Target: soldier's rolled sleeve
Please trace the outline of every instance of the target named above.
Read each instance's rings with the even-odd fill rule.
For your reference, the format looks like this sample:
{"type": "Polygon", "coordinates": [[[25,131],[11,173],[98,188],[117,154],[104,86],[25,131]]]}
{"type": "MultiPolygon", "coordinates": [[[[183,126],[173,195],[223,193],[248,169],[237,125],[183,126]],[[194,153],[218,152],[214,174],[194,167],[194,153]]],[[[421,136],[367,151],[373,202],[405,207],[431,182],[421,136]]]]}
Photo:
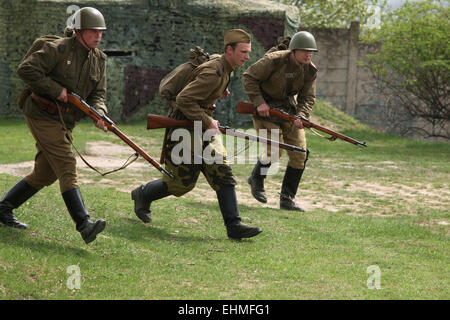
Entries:
{"type": "Polygon", "coordinates": [[[59,54],[57,47],[47,42],[41,49],[33,53],[21,62],[17,70],[17,74],[26,84],[30,86],[33,91],[39,94],[48,96],[55,99],[59,97],[63,89],[61,85],[52,79],[49,75],[58,62],[59,54]]]}
{"type": "Polygon", "coordinates": [[[177,107],[190,121],[202,121],[203,128],[208,128],[212,122],[213,118],[207,114],[198,101],[202,101],[212,93],[211,83],[217,83],[218,75],[214,72],[205,72],[200,74],[183,89],[177,96],[176,101],[177,107]]]}
{"type": "Polygon", "coordinates": [[[265,103],[260,87],[260,83],[268,79],[273,71],[273,63],[270,59],[263,57],[245,71],[243,77],[243,85],[245,93],[247,94],[251,102],[257,107],[260,105],[265,103]]]}

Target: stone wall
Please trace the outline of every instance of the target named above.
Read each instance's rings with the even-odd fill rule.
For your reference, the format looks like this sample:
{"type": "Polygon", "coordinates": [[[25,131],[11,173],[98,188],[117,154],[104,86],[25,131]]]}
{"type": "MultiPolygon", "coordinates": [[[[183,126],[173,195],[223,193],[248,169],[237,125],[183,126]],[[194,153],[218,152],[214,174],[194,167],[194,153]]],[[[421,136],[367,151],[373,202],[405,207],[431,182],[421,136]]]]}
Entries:
{"type": "MultiPolygon", "coordinates": [[[[165,114],[166,110],[163,101],[157,92],[161,78],[178,65],[186,61],[189,49],[197,45],[202,46],[208,53],[223,53],[223,35],[226,30],[234,28],[241,28],[249,32],[253,37],[251,63],[255,62],[271,46],[276,42],[277,37],[294,33],[297,27],[298,8],[287,6],[264,0],[224,0],[220,1],[202,0],[100,0],[95,1],[29,0],[1,0],[0,5],[0,92],[0,115],[5,116],[21,115],[16,105],[17,97],[25,85],[17,76],[15,71],[23,56],[35,38],[47,34],[62,34],[68,18],[73,12],[72,4],[79,7],[94,6],[104,14],[108,29],[105,34],[100,48],[108,53],[107,69],[108,83],[107,104],[112,119],[144,119],[149,112],[165,114]]],[[[217,117],[221,122],[239,124],[250,121],[248,117],[235,116],[234,109],[238,100],[247,100],[242,88],[241,76],[245,68],[239,68],[232,76],[229,87],[232,94],[230,98],[217,102],[217,117]]]]}
{"type": "Polygon", "coordinates": [[[358,22],[352,22],[350,29],[315,29],[309,30],[316,38],[319,52],[312,58],[319,70],[319,74],[317,84],[317,96],[330,102],[341,110],[365,123],[369,124],[376,127],[383,128],[384,119],[383,115],[384,109],[384,103],[383,98],[380,94],[379,85],[367,68],[360,66],[360,62],[365,61],[367,53],[373,53],[377,48],[360,44],[358,40],[360,31],[358,22]]]}

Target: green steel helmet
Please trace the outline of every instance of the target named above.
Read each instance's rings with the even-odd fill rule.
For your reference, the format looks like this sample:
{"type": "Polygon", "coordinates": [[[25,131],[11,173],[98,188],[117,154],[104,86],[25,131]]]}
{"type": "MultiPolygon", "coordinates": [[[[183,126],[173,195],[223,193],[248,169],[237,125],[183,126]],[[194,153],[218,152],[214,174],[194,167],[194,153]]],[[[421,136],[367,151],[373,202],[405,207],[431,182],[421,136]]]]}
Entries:
{"type": "Polygon", "coordinates": [[[101,12],[95,8],[89,7],[83,7],[75,12],[73,16],[71,28],[75,30],[89,29],[106,30],[106,26],[104,18],[101,12]]]}
{"type": "Polygon", "coordinates": [[[302,50],[311,51],[318,51],[316,43],[314,36],[310,33],[305,31],[301,31],[296,33],[295,33],[291,40],[289,44],[289,50],[302,49],[302,50]]]}

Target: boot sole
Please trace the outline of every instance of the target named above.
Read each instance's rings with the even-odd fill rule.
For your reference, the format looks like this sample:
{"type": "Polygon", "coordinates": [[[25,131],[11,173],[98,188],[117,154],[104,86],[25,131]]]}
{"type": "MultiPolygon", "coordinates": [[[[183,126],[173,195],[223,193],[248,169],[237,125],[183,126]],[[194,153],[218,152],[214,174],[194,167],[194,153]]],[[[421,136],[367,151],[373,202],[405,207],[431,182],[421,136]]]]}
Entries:
{"type": "Polygon", "coordinates": [[[250,238],[256,236],[262,232],[262,229],[256,229],[255,231],[246,235],[242,236],[238,238],[233,237],[229,236],[227,237],[231,240],[240,241],[245,238],[250,238]]]}
{"type": "Polygon", "coordinates": [[[1,223],[8,227],[19,229],[28,229],[28,227],[26,224],[19,222],[15,217],[12,222],[11,219],[1,220],[0,219],[0,223],[1,223]]]}
{"type": "Polygon", "coordinates": [[[97,235],[98,234],[102,232],[105,228],[106,224],[106,221],[102,220],[100,221],[98,221],[94,227],[94,229],[93,231],[88,237],[83,239],[85,242],[87,244],[95,240],[97,235]]]}
{"type": "Polygon", "coordinates": [[[304,209],[299,207],[295,208],[291,207],[284,207],[280,206],[281,211],[282,210],[293,211],[305,212],[305,210],[304,209]]]}
{"type": "Polygon", "coordinates": [[[13,228],[25,230],[29,228],[28,227],[26,224],[21,223],[17,225],[14,225],[12,226],[13,228]]]}
{"type": "Polygon", "coordinates": [[[1,223],[8,227],[12,228],[25,230],[29,228],[28,227],[27,225],[22,223],[18,224],[14,224],[4,223],[3,222],[1,223]]]}

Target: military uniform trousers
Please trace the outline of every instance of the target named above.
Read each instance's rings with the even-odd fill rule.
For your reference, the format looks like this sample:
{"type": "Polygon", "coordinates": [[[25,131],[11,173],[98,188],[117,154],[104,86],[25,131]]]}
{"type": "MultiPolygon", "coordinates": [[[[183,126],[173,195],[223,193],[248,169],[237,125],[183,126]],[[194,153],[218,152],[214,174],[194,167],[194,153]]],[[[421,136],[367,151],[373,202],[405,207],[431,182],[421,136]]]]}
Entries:
{"type": "MultiPolygon", "coordinates": [[[[266,135],[268,139],[277,140],[281,142],[306,149],[306,143],[305,130],[297,128],[290,122],[275,122],[262,119],[259,117],[253,117],[254,127],[259,135],[265,135],[259,131],[266,129],[266,135]],[[278,129],[279,134],[278,138],[273,136],[273,130],[278,129]]],[[[295,169],[304,169],[307,158],[307,152],[301,152],[287,151],[289,160],[287,165],[295,169]]],[[[262,156],[261,159],[264,163],[271,162],[277,162],[282,154],[282,149],[278,149],[278,159],[273,159],[272,156],[271,144],[266,145],[267,153],[262,156]]]]}
{"type": "Polygon", "coordinates": [[[34,170],[24,178],[27,183],[38,190],[50,185],[59,180],[60,189],[61,193],[78,187],[76,165],[76,159],[72,149],[71,143],[73,139],[71,129],[66,130],[60,122],[52,119],[34,119],[25,116],[26,122],[36,142],[37,153],[35,157],[34,170]]]}
{"type": "Polygon", "coordinates": [[[165,160],[164,158],[165,169],[173,173],[175,179],[171,179],[164,174],[162,180],[167,184],[169,194],[179,197],[185,194],[194,188],[198,179],[200,172],[202,172],[212,189],[218,191],[224,188],[236,185],[236,180],[229,165],[226,160],[226,150],[222,142],[220,135],[213,135],[209,141],[202,141],[203,139],[194,135],[194,130],[188,129],[181,129],[191,141],[185,141],[183,137],[179,142],[177,137],[173,142],[171,138],[178,129],[169,129],[165,145],[165,160]],[[181,151],[180,143],[184,143],[185,148],[181,151]],[[194,147],[195,140],[201,148],[194,147]],[[197,150],[201,149],[201,153],[197,150]],[[184,161],[179,158],[185,159],[184,161]],[[217,159],[217,161],[212,160],[217,159]]]}

